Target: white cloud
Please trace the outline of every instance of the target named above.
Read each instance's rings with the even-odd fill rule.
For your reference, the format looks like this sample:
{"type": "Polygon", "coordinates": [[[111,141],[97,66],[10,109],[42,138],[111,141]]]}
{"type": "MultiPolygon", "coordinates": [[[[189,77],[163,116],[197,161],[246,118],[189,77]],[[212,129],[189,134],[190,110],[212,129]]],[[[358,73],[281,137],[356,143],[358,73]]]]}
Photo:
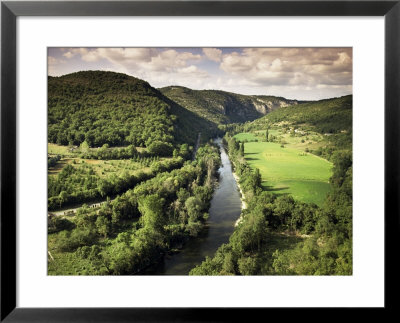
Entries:
{"type": "Polygon", "coordinates": [[[66,63],[66,61],[62,59],[58,59],[52,56],[48,56],[47,61],[48,59],[48,75],[57,75],[59,66],[66,63]]]}
{"type": "Polygon", "coordinates": [[[222,50],[221,50],[214,48],[203,48],[203,52],[207,58],[211,60],[216,62],[220,62],[222,57],[222,50]]]}
{"type": "Polygon", "coordinates": [[[254,84],[253,89],[259,88],[268,89],[280,87],[281,88],[285,87],[287,93],[290,89],[299,92],[302,90],[308,91],[312,89],[323,88],[328,90],[334,87],[335,91],[339,88],[344,89],[351,89],[352,81],[352,48],[246,48],[241,52],[237,51],[223,55],[221,61],[220,68],[232,78],[241,79],[245,79],[254,84]]]}
{"type": "Polygon", "coordinates": [[[74,56],[76,56],[70,51],[69,51],[65,53],[64,52],[63,56],[69,59],[73,57],[74,56]]]}

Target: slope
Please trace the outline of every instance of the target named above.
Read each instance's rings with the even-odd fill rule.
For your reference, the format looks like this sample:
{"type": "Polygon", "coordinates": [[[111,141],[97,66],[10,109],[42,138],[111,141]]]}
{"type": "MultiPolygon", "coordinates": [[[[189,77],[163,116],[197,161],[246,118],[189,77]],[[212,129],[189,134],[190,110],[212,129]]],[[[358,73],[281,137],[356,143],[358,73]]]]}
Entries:
{"type": "Polygon", "coordinates": [[[173,145],[179,143],[194,143],[200,131],[205,136],[212,136],[216,130],[215,126],[208,121],[191,112],[184,109],[144,81],[121,73],[98,71],[84,71],[57,77],[49,77],[48,82],[48,142],[63,145],[78,145],[85,141],[92,147],[99,147],[105,144],[112,146],[121,146],[132,145],[142,147],[146,147],[154,141],[159,141],[173,145]]]}
{"type": "Polygon", "coordinates": [[[352,128],[352,95],[344,96],[343,97],[328,99],[296,105],[281,108],[272,112],[266,116],[255,121],[249,126],[253,128],[259,128],[264,126],[267,124],[271,124],[283,122],[294,125],[302,125],[307,126],[313,130],[323,134],[333,134],[343,132],[351,132],[352,128]]]}
{"type": "Polygon", "coordinates": [[[290,100],[280,97],[256,95],[244,95],[216,90],[193,90],[185,87],[177,86],[169,86],[159,89],[163,94],[181,105],[187,109],[194,112],[198,115],[217,124],[225,124],[243,122],[254,120],[278,108],[299,103],[295,100],[290,100]]]}

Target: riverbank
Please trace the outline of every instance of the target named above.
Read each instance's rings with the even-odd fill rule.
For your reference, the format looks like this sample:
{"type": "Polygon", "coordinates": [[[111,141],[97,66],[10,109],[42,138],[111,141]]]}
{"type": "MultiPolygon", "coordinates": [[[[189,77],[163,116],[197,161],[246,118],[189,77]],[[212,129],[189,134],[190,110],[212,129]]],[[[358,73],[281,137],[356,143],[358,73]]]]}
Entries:
{"type": "MultiPolygon", "coordinates": [[[[245,196],[239,182],[240,179],[239,178],[235,172],[232,172],[234,178],[235,178],[238,189],[239,188],[241,203],[241,209],[243,210],[247,208],[247,204],[245,201],[245,196]]],[[[235,228],[241,222],[243,218],[242,214],[241,212],[240,216],[235,223],[235,228]]]]}

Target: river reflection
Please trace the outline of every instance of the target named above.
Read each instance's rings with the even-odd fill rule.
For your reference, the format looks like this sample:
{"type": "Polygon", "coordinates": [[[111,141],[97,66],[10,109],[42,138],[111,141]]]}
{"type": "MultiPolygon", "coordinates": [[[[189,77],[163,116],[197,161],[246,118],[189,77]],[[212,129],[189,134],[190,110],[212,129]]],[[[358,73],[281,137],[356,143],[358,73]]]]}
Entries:
{"type": "Polygon", "coordinates": [[[218,138],[213,141],[219,145],[222,165],[218,171],[220,175],[219,185],[214,192],[209,213],[208,226],[199,237],[189,240],[181,251],[176,254],[166,256],[164,262],[144,274],[149,275],[187,275],[191,269],[202,262],[206,256],[213,256],[215,252],[221,244],[227,243],[234,229],[234,224],[239,217],[241,212],[241,201],[236,181],[233,175],[230,161],[226,152],[222,144],[222,139],[218,138]]]}

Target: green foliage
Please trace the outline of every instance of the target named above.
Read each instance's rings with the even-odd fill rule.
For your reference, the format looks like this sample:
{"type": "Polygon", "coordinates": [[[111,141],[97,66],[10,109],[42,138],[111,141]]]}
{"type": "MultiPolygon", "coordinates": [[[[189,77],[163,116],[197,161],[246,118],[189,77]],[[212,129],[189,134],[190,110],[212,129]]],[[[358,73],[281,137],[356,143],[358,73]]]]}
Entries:
{"type": "Polygon", "coordinates": [[[48,232],[49,234],[54,233],[65,230],[70,230],[74,228],[75,226],[72,222],[67,219],[59,217],[53,215],[49,215],[48,218],[48,232]]]}
{"type": "Polygon", "coordinates": [[[60,154],[55,156],[48,156],[48,168],[54,167],[56,164],[61,158],[60,154]]]}
{"type": "Polygon", "coordinates": [[[59,77],[48,77],[48,141],[62,145],[79,145],[85,143],[81,148],[85,154],[88,147],[100,147],[106,144],[110,146],[122,146],[129,145],[145,147],[155,141],[160,141],[166,144],[184,143],[185,142],[194,143],[197,137],[198,132],[202,132],[204,136],[213,136],[217,128],[210,123],[165,97],[157,90],[153,88],[145,81],[120,73],[97,71],[86,71],[69,74],[59,77]]]}
{"type": "Polygon", "coordinates": [[[67,164],[56,177],[48,176],[48,209],[53,210],[62,206],[84,202],[118,194],[136,186],[139,183],[153,177],[158,173],[181,167],[184,161],[181,157],[163,161],[153,162],[148,173],[141,172],[134,174],[122,173],[117,177],[114,173],[107,178],[100,178],[94,171],[91,165],[82,165],[78,167],[67,164]]]}
{"type": "Polygon", "coordinates": [[[296,125],[305,124],[311,125],[317,132],[324,134],[326,133],[331,134],[338,133],[342,131],[352,132],[352,95],[338,98],[324,100],[285,107],[275,110],[264,117],[254,122],[254,126],[268,123],[271,124],[275,124],[281,122],[288,122],[296,125]]]}
{"type": "Polygon", "coordinates": [[[144,228],[154,231],[158,232],[162,231],[165,221],[163,210],[165,200],[161,198],[158,194],[153,194],[139,199],[139,210],[142,215],[141,220],[144,228]]]}
{"type": "Polygon", "coordinates": [[[96,232],[93,227],[79,227],[79,226],[71,231],[61,231],[58,237],[58,246],[61,251],[72,251],[80,247],[94,244],[96,240],[96,232]]]}
{"type": "Polygon", "coordinates": [[[99,210],[93,210],[86,207],[81,208],[74,218],[75,228],[57,233],[55,262],[73,258],[86,269],[79,268],[67,262],[68,267],[63,270],[55,263],[49,263],[49,270],[50,274],[70,273],[81,274],[89,272],[93,274],[113,274],[118,275],[139,273],[152,264],[158,262],[169,249],[181,244],[190,237],[197,236],[203,228],[213,191],[213,185],[209,185],[209,175],[212,179],[219,164],[218,148],[208,145],[199,148],[195,160],[187,162],[182,168],[167,172],[160,173],[151,179],[142,182],[133,189],[129,190],[112,201],[103,204],[99,210]],[[94,262],[87,257],[89,246],[99,246],[98,256],[94,262]]]}
{"type": "Polygon", "coordinates": [[[172,144],[159,141],[152,141],[148,146],[148,152],[154,155],[163,156],[170,156],[172,153],[173,148],[172,144]]]}

